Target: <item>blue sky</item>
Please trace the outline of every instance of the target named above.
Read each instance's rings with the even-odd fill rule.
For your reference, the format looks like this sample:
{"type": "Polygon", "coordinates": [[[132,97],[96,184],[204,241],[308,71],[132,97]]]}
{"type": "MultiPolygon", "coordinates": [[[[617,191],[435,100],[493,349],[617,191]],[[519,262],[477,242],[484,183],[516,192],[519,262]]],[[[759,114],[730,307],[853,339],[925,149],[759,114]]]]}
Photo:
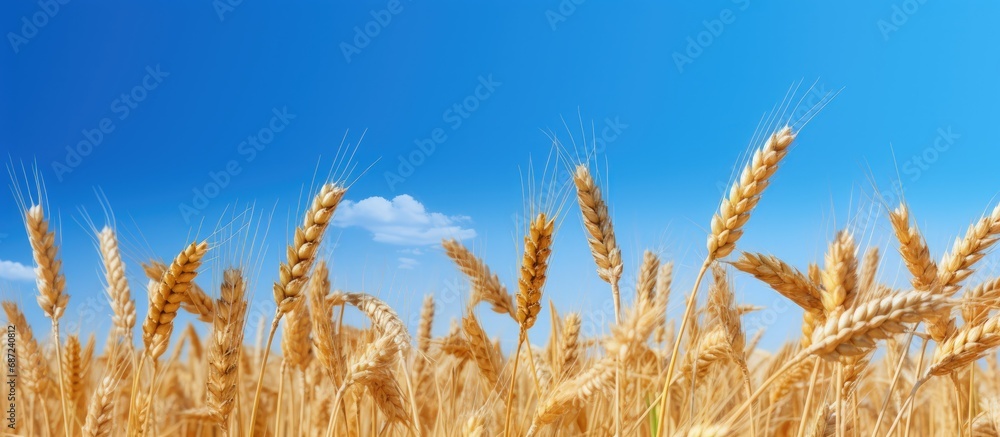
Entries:
{"type": "MultiPolygon", "coordinates": [[[[102,190],[116,217],[135,295],[143,299],[140,260],[171,257],[194,237],[210,238],[219,218],[252,201],[270,220],[254,304],[269,316],[270,283],[315,174],[326,175],[338,151],[357,146],[353,186],[325,248],[337,287],[376,294],[390,302],[413,325],[424,293],[438,295],[439,334],[461,310],[466,284],[435,243],[445,236],[464,238],[513,289],[527,170],[543,166],[552,133],[565,143],[583,141],[580,123],[600,138],[597,158],[629,272],[637,269],[642,250],[651,249],[678,264],[674,305],[682,301],[704,252],[705,228],[760,122],[799,83],[795,99],[808,109],[826,93],[840,93],[806,126],[748,226],[739,248],[775,254],[800,267],[820,258],[836,230],[853,225],[864,247],[879,245],[886,251],[882,281],[904,285],[883,213],[871,200],[876,188],[897,200],[900,184],[936,255],[997,199],[1000,132],[994,130],[1000,60],[995,54],[997,4],[901,1],[854,4],[734,1],[606,3],[570,0],[521,3],[385,1],[330,5],[317,2],[276,5],[247,2],[4,2],[0,25],[8,45],[0,49],[0,152],[13,163],[38,163],[58,231],[71,300],[66,318],[102,335],[109,324],[98,255],[79,208],[85,208],[99,227],[105,223],[95,189],[102,190]]],[[[545,295],[562,311],[582,311],[590,334],[606,330],[611,292],[596,276],[573,199],[564,209],[545,295]]],[[[34,323],[45,323],[31,297],[35,284],[24,278],[32,260],[13,195],[0,196],[0,281],[5,297],[22,301],[34,323]]],[[[741,300],[772,308],[752,322],[769,328],[766,347],[796,336],[799,312],[742,274],[735,282],[741,300]]],[[[481,309],[490,333],[512,342],[514,325],[481,309]]],[[[215,253],[200,280],[207,289],[232,254],[215,253]]],[[[549,320],[545,313],[532,337],[543,343],[549,320]]]]}

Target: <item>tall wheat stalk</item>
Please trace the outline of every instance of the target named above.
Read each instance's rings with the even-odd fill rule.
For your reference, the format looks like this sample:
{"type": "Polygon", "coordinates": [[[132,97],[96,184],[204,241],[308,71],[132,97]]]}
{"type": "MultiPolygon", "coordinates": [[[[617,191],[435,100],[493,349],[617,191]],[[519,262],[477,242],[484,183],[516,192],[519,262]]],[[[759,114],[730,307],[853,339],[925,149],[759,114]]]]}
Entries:
{"type": "Polygon", "coordinates": [[[287,247],[287,261],[279,266],[279,280],[273,285],[273,296],[277,306],[264,349],[249,423],[255,423],[266,366],[272,342],[282,317],[297,306],[300,301],[300,291],[306,283],[323,236],[336,209],[346,192],[346,188],[333,184],[325,184],[306,210],[302,225],[296,228],[293,243],[287,247]]]}

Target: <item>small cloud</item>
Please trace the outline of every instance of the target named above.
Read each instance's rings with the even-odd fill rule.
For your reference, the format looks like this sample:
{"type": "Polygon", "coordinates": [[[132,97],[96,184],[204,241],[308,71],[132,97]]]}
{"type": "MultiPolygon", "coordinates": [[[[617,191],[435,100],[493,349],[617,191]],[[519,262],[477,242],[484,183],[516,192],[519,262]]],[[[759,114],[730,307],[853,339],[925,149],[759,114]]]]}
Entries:
{"type": "Polygon", "coordinates": [[[413,269],[421,264],[417,260],[412,258],[401,257],[397,259],[399,262],[398,269],[413,269]]]}
{"type": "Polygon", "coordinates": [[[417,248],[413,248],[409,249],[402,249],[397,251],[400,253],[410,255],[419,256],[424,254],[425,253],[423,249],[417,248]]]}
{"type": "Polygon", "coordinates": [[[437,244],[444,238],[467,239],[476,237],[475,229],[461,227],[461,223],[471,221],[468,216],[448,216],[440,213],[428,212],[422,204],[409,195],[400,195],[390,200],[375,196],[357,202],[345,201],[339,206],[333,221],[333,225],[344,228],[356,226],[371,231],[374,241],[390,244],[414,246],[425,246],[437,244]]]}
{"type": "Polygon", "coordinates": [[[16,281],[30,281],[35,279],[35,274],[32,268],[26,266],[16,262],[4,260],[0,260],[0,278],[16,281]]]}

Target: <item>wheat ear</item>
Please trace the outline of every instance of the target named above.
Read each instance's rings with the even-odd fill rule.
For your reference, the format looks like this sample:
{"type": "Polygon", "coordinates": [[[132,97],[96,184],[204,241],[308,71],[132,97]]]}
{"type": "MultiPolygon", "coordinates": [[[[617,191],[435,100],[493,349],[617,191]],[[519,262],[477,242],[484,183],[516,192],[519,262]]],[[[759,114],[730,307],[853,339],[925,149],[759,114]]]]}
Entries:
{"type": "Polygon", "coordinates": [[[193,242],[176,256],[169,267],[164,272],[155,287],[151,287],[149,298],[149,310],[143,324],[143,341],[146,348],[146,356],[155,361],[165,352],[173,329],[173,321],[177,314],[186,293],[190,288],[202,260],[208,249],[208,243],[204,241],[200,243],[193,242]]]}
{"type": "Polygon", "coordinates": [[[609,356],[596,362],[585,371],[573,378],[563,381],[548,393],[544,401],[538,403],[531,426],[526,435],[532,437],[541,427],[554,422],[565,415],[580,409],[593,397],[607,393],[613,389],[616,361],[609,356]]]}
{"type": "Polygon", "coordinates": [[[501,357],[495,351],[488,337],[474,313],[469,313],[462,319],[462,327],[470,351],[483,379],[491,391],[495,391],[501,395],[507,394],[505,388],[500,382],[500,373],[502,369],[501,357]]]}
{"type": "MultiPolygon", "coordinates": [[[[46,317],[52,320],[52,330],[58,363],[62,361],[62,354],[59,331],[59,320],[63,315],[70,296],[65,293],[65,278],[61,270],[61,261],[58,257],[58,247],[55,241],[55,233],[50,230],[41,205],[33,205],[25,211],[25,224],[36,267],[35,271],[38,294],[36,298],[46,317]]],[[[66,393],[61,366],[57,366],[59,373],[59,384],[60,400],[63,414],[64,432],[69,435],[70,423],[66,403],[66,393]]]]}
{"type": "Polygon", "coordinates": [[[224,270],[219,298],[214,303],[216,317],[213,323],[213,332],[209,352],[209,371],[207,387],[207,406],[225,434],[229,435],[229,417],[234,409],[238,387],[239,361],[248,304],[246,297],[246,284],[241,270],[234,268],[224,270]]]}
{"type": "Polygon", "coordinates": [[[582,363],[583,354],[580,336],[580,332],[582,320],[580,314],[570,312],[564,318],[563,326],[559,340],[559,344],[560,358],[557,362],[555,378],[559,380],[574,376],[582,363]]]}
{"type": "Polygon", "coordinates": [[[295,308],[301,297],[300,292],[306,283],[324,234],[340,202],[346,192],[346,188],[333,184],[325,184],[314,198],[304,216],[302,225],[295,229],[293,243],[286,248],[287,261],[279,265],[279,279],[273,285],[273,297],[277,306],[268,335],[264,350],[252,407],[250,424],[255,422],[265,369],[273,339],[283,315],[295,308]]]}
{"type": "Polygon", "coordinates": [[[132,335],[136,320],[136,309],[125,274],[125,265],[122,261],[115,232],[110,227],[104,227],[98,234],[99,246],[105,270],[105,277],[113,315],[112,320],[115,330],[108,338],[109,345],[119,342],[128,344],[131,351],[132,335]]]}
{"type": "Polygon", "coordinates": [[[540,302],[546,277],[554,230],[554,219],[550,218],[543,212],[536,215],[529,225],[528,232],[524,237],[524,251],[519,270],[516,319],[520,327],[520,331],[511,378],[511,386],[508,394],[505,423],[505,435],[509,435],[512,402],[521,346],[526,340],[527,331],[534,325],[541,307],[540,302]]]}
{"type": "Polygon", "coordinates": [[[621,310],[619,290],[619,281],[623,271],[623,266],[620,249],[617,244],[613,227],[606,203],[602,196],[600,188],[593,179],[589,169],[586,165],[577,165],[573,177],[577,192],[577,198],[581,211],[585,228],[588,234],[588,242],[597,267],[598,276],[612,286],[612,290],[616,314],[616,320],[620,319],[621,310]]]}
{"type": "Polygon", "coordinates": [[[904,332],[906,328],[905,324],[919,322],[923,316],[950,308],[952,303],[942,296],[921,292],[910,292],[887,297],[867,303],[841,313],[838,317],[828,319],[813,335],[813,344],[806,350],[829,360],[835,360],[842,356],[858,356],[869,352],[875,347],[875,341],[904,332]]]}
{"type": "Polygon", "coordinates": [[[961,283],[973,273],[972,266],[985,256],[987,250],[996,243],[1000,229],[1000,205],[997,205],[989,215],[982,218],[979,222],[970,226],[965,237],[955,241],[952,251],[945,255],[942,260],[937,279],[942,293],[949,296],[953,294],[961,288],[961,283]]]}
{"type": "Polygon", "coordinates": [[[304,300],[293,310],[288,315],[288,321],[283,329],[281,343],[283,355],[282,359],[289,366],[304,372],[313,358],[311,344],[311,326],[310,309],[307,300],[304,300]]]}
{"type": "MultiPolygon", "coordinates": [[[[412,382],[418,393],[425,393],[432,397],[434,393],[433,383],[434,371],[428,368],[429,358],[432,341],[432,329],[435,310],[435,302],[432,294],[427,294],[423,300],[417,334],[417,347],[413,365],[413,375],[412,382]]],[[[420,422],[422,426],[433,429],[435,416],[435,409],[431,401],[419,404],[420,422]]]]}
{"type": "Polygon", "coordinates": [[[115,410],[115,402],[118,398],[116,391],[119,382],[123,380],[132,359],[130,350],[118,343],[109,351],[107,367],[105,374],[91,397],[85,422],[82,433],[84,437],[106,437],[111,435],[114,424],[115,410]]]}
{"type": "Polygon", "coordinates": [[[821,301],[827,317],[835,317],[848,308],[852,307],[853,301],[857,298],[858,290],[858,261],[856,255],[856,246],[852,235],[846,231],[841,231],[831,244],[825,258],[824,269],[822,273],[822,279],[823,289],[821,295],[821,301]]]}
{"type": "Polygon", "coordinates": [[[711,230],[707,243],[708,254],[697,276],[691,292],[687,298],[684,314],[674,342],[667,368],[667,378],[661,393],[661,400],[657,434],[663,435],[671,400],[669,392],[681,342],[690,323],[695,304],[698,288],[711,263],[716,260],[728,256],[734,249],[753,210],[777,169],[781,161],[787,154],[790,147],[796,136],[790,127],[786,126],[769,136],[765,144],[756,150],[750,162],[746,165],[739,178],[732,186],[727,197],[722,202],[718,213],[714,215],[711,224],[711,230]]]}
{"type": "Polygon", "coordinates": [[[820,288],[801,272],[774,256],[755,253],[748,253],[744,252],[738,260],[732,263],[735,268],[745,273],[750,274],[802,308],[807,311],[823,311],[823,306],[820,288]]]}
{"type": "Polygon", "coordinates": [[[932,359],[928,374],[938,376],[949,374],[983,357],[989,352],[1000,346],[1000,316],[996,316],[974,325],[967,325],[956,331],[947,339],[939,344],[932,359]]]}
{"type": "Polygon", "coordinates": [[[980,284],[966,291],[962,299],[963,303],[962,310],[962,315],[967,325],[976,325],[980,324],[988,318],[991,310],[1000,307],[1000,278],[994,278],[980,284]]]}
{"type": "MultiPolygon", "coordinates": [[[[215,317],[214,312],[214,302],[204,290],[199,286],[192,282],[190,287],[184,295],[180,306],[186,311],[197,316],[200,321],[205,322],[212,323],[215,317]]],[[[159,280],[162,276],[167,267],[163,262],[152,260],[141,265],[147,278],[153,280],[159,280]]]]}
{"type": "Polygon", "coordinates": [[[470,310],[481,302],[487,302],[491,304],[493,311],[502,314],[508,314],[516,321],[516,303],[496,274],[492,273],[488,266],[459,242],[455,239],[442,241],[442,246],[461,272],[468,277],[472,285],[472,290],[469,303],[470,310]]]}
{"type": "MultiPolygon", "coordinates": [[[[66,343],[62,354],[61,373],[66,393],[67,400],[70,404],[71,410],[76,409],[81,405],[83,396],[84,374],[82,352],[82,347],[80,343],[78,334],[67,335],[66,343]]],[[[75,423],[78,417],[74,416],[71,420],[75,423]]]]}
{"type": "Polygon", "coordinates": [[[906,204],[902,203],[888,215],[895,235],[900,244],[899,252],[907,268],[913,276],[911,282],[914,288],[919,291],[930,291],[938,274],[938,266],[931,257],[928,247],[917,227],[911,223],[909,210],[906,204]]]}

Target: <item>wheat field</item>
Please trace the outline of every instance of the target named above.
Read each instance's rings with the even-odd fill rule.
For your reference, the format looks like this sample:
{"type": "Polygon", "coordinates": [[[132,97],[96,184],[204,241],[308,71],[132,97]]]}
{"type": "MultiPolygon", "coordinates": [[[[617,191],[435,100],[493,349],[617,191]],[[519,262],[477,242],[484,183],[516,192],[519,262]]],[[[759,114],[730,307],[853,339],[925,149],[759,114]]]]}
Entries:
{"type": "Polygon", "coordinates": [[[468,281],[467,306],[444,337],[431,336],[437,307],[433,295],[424,297],[417,332],[410,332],[395,310],[371,293],[331,289],[329,277],[335,266],[318,250],[349,185],[334,179],[318,188],[300,217],[272,287],[275,311],[258,336],[248,324],[249,285],[261,270],[270,275],[276,266],[245,261],[247,255],[211,252],[234,250],[206,239],[179,241],[173,258],[125,266],[114,224],[95,229],[113,325],[104,344],[59,329],[69,298],[56,234],[43,201],[22,197],[19,203],[35,265],[38,305],[52,325],[28,326],[23,307],[30,299],[2,303],[8,322],[8,370],[16,367],[16,425],[9,420],[6,435],[393,436],[996,436],[1000,431],[1000,314],[1000,279],[974,283],[969,278],[1000,236],[1000,206],[971,226],[937,261],[905,204],[884,205],[897,247],[863,247],[849,228],[835,234],[822,260],[803,271],[768,253],[741,252],[737,245],[753,213],[798,135],[792,127],[781,127],[760,141],[710,221],[704,261],[697,270],[682,271],[650,250],[642,254],[640,264],[626,267],[598,176],[587,162],[570,165],[571,207],[532,211],[525,227],[516,283],[504,284],[483,259],[458,240],[442,241],[443,252],[468,281]],[[598,337],[581,334],[582,314],[544,305],[547,271],[560,214],[581,220],[597,272],[614,303],[615,321],[598,337]],[[759,335],[748,338],[741,319],[759,308],[739,303],[732,290],[734,280],[760,281],[803,310],[800,339],[770,351],[758,349],[759,335]],[[883,250],[898,250],[909,275],[903,284],[885,284],[879,272],[883,250]],[[515,348],[503,349],[476,315],[488,310],[510,317],[503,334],[520,339],[515,348]],[[530,344],[528,334],[542,316],[553,320],[546,344],[530,344]],[[127,276],[140,268],[149,281],[144,290],[131,290],[127,276]],[[205,274],[204,260],[233,259],[218,275],[205,274]],[[620,296],[626,271],[635,272],[634,296],[620,296]],[[674,275],[695,277],[693,289],[674,290],[674,275]],[[201,327],[175,325],[179,312],[191,313],[201,327]],[[363,315],[368,321],[356,327],[345,323],[345,310],[363,315]],[[670,300],[683,303],[681,317],[667,318],[670,300]],[[137,321],[138,305],[148,306],[147,317],[137,321]]]}

